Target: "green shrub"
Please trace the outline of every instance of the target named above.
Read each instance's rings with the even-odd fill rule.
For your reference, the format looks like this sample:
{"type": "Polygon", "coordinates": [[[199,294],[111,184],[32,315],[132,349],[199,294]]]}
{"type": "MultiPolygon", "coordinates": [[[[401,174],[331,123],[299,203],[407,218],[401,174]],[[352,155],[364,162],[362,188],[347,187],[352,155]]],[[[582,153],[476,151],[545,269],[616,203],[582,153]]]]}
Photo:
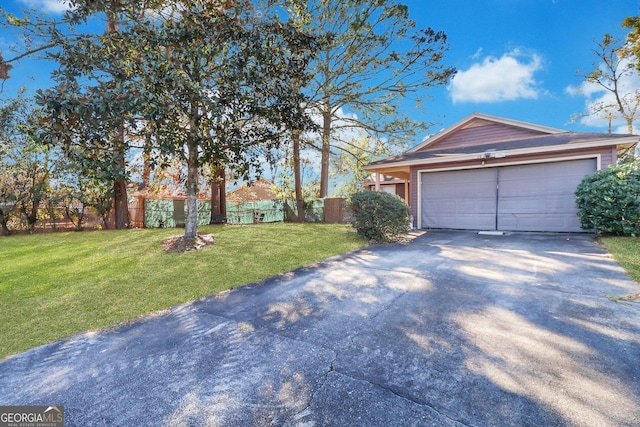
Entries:
{"type": "Polygon", "coordinates": [[[385,242],[393,240],[408,230],[408,226],[410,210],[406,203],[398,197],[385,192],[371,191],[365,191],[352,194],[350,200],[353,213],[353,219],[352,224],[357,231],[359,235],[368,240],[378,242],[385,242]]]}
{"type": "Polygon", "coordinates": [[[633,162],[607,168],[585,178],[577,188],[575,193],[577,206],[582,228],[588,230],[594,230],[598,233],[620,235],[640,235],[640,164],[633,162]]]}

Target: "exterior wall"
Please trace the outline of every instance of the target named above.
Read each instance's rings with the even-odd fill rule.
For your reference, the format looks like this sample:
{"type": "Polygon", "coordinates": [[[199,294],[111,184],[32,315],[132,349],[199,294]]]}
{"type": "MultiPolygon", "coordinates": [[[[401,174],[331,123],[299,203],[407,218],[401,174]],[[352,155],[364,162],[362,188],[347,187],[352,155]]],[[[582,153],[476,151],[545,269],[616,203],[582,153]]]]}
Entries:
{"type": "Polygon", "coordinates": [[[528,129],[519,128],[502,124],[489,124],[491,125],[477,126],[458,130],[441,140],[418,151],[430,150],[435,148],[441,149],[467,147],[503,141],[519,139],[536,136],[545,135],[544,133],[535,131],[528,129]]]}
{"type": "Polygon", "coordinates": [[[607,166],[611,165],[615,165],[617,162],[617,150],[615,147],[608,151],[609,152],[604,151],[602,152],[601,159],[601,169],[605,169],[607,166]]]}
{"type": "Polygon", "coordinates": [[[417,228],[418,218],[419,205],[418,192],[418,172],[421,168],[416,167],[412,167],[410,171],[410,183],[409,187],[410,199],[410,206],[411,214],[413,217],[413,226],[417,228]]]}

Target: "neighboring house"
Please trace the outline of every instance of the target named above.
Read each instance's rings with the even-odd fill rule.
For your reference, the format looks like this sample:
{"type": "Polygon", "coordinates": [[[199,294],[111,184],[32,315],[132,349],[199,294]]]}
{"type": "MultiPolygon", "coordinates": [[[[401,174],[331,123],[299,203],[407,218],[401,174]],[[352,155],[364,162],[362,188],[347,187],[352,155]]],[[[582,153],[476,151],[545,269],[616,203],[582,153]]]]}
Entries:
{"type": "Polygon", "coordinates": [[[237,203],[258,201],[273,200],[278,199],[275,189],[274,183],[262,178],[251,183],[251,186],[246,185],[239,187],[236,189],[227,193],[227,200],[231,202],[237,203]]]}
{"type": "Polygon", "coordinates": [[[483,230],[572,232],[581,231],[574,195],[577,186],[585,176],[617,162],[617,152],[638,142],[638,136],[597,133],[578,133],[477,113],[471,115],[401,155],[369,164],[364,168],[373,173],[374,188],[381,189],[386,183],[381,176],[390,176],[402,180],[410,190],[407,200],[410,204],[415,226],[419,228],[441,228],[483,230]]]}
{"type": "Polygon", "coordinates": [[[408,194],[408,180],[397,178],[392,176],[382,175],[378,177],[376,173],[372,173],[371,175],[362,181],[362,185],[371,190],[375,189],[378,184],[378,191],[384,191],[398,196],[406,200],[406,194],[408,194]]]}

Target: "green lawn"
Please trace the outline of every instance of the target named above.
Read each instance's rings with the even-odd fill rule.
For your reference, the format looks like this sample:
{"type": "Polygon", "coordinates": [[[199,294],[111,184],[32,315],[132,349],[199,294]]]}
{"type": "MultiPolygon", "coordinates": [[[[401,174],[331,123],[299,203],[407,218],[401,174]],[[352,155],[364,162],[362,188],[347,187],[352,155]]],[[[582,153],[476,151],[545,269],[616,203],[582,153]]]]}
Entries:
{"type": "Polygon", "coordinates": [[[277,224],[254,226],[199,226],[199,232],[213,233],[217,240],[215,245],[196,251],[179,254],[165,253],[160,246],[163,239],[184,232],[177,229],[156,229],[25,235],[0,237],[0,358],[83,331],[100,328],[258,280],[358,248],[365,244],[350,226],[322,224],[277,224]]]}
{"type": "Polygon", "coordinates": [[[603,237],[602,240],[606,247],[616,260],[636,282],[640,283],[640,238],[636,237],[603,237]]]}

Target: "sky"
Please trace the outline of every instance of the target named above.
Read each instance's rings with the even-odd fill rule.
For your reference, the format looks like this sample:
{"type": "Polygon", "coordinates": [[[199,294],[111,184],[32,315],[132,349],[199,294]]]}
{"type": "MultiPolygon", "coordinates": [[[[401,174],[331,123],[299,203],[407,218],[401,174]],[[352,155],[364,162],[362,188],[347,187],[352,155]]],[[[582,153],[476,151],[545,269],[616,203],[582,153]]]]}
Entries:
{"type": "MultiPolygon", "coordinates": [[[[587,110],[588,103],[596,101],[604,94],[585,84],[577,72],[581,68],[585,73],[593,69],[595,41],[599,41],[606,32],[622,38],[628,31],[620,26],[625,17],[640,15],[640,0],[403,0],[409,7],[410,16],[420,28],[430,27],[446,32],[450,48],[444,59],[445,64],[456,67],[459,71],[449,84],[424,93],[430,97],[421,110],[407,103],[407,111],[412,118],[435,123],[428,132],[434,134],[476,112],[574,131],[606,132],[608,123],[600,120],[586,119],[572,122],[572,116],[587,110]]],[[[26,85],[31,89],[46,86],[48,73],[53,67],[40,61],[25,59],[16,64],[0,96],[10,96],[20,86],[26,85]]],[[[26,7],[53,14],[61,14],[65,6],[58,0],[3,0],[2,7],[12,12],[26,7]]],[[[0,28],[0,49],[6,59],[12,56],[9,47],[12,36],[0,28]]],[[[640,89],[640,76],[635,76],[626,83],[626,90],[640,89]]],[[[612,130],[627,133],[622,122],[614,123],[612,130]]],[[[418,144],[426,134],[415,137],[418,144]]]]}

